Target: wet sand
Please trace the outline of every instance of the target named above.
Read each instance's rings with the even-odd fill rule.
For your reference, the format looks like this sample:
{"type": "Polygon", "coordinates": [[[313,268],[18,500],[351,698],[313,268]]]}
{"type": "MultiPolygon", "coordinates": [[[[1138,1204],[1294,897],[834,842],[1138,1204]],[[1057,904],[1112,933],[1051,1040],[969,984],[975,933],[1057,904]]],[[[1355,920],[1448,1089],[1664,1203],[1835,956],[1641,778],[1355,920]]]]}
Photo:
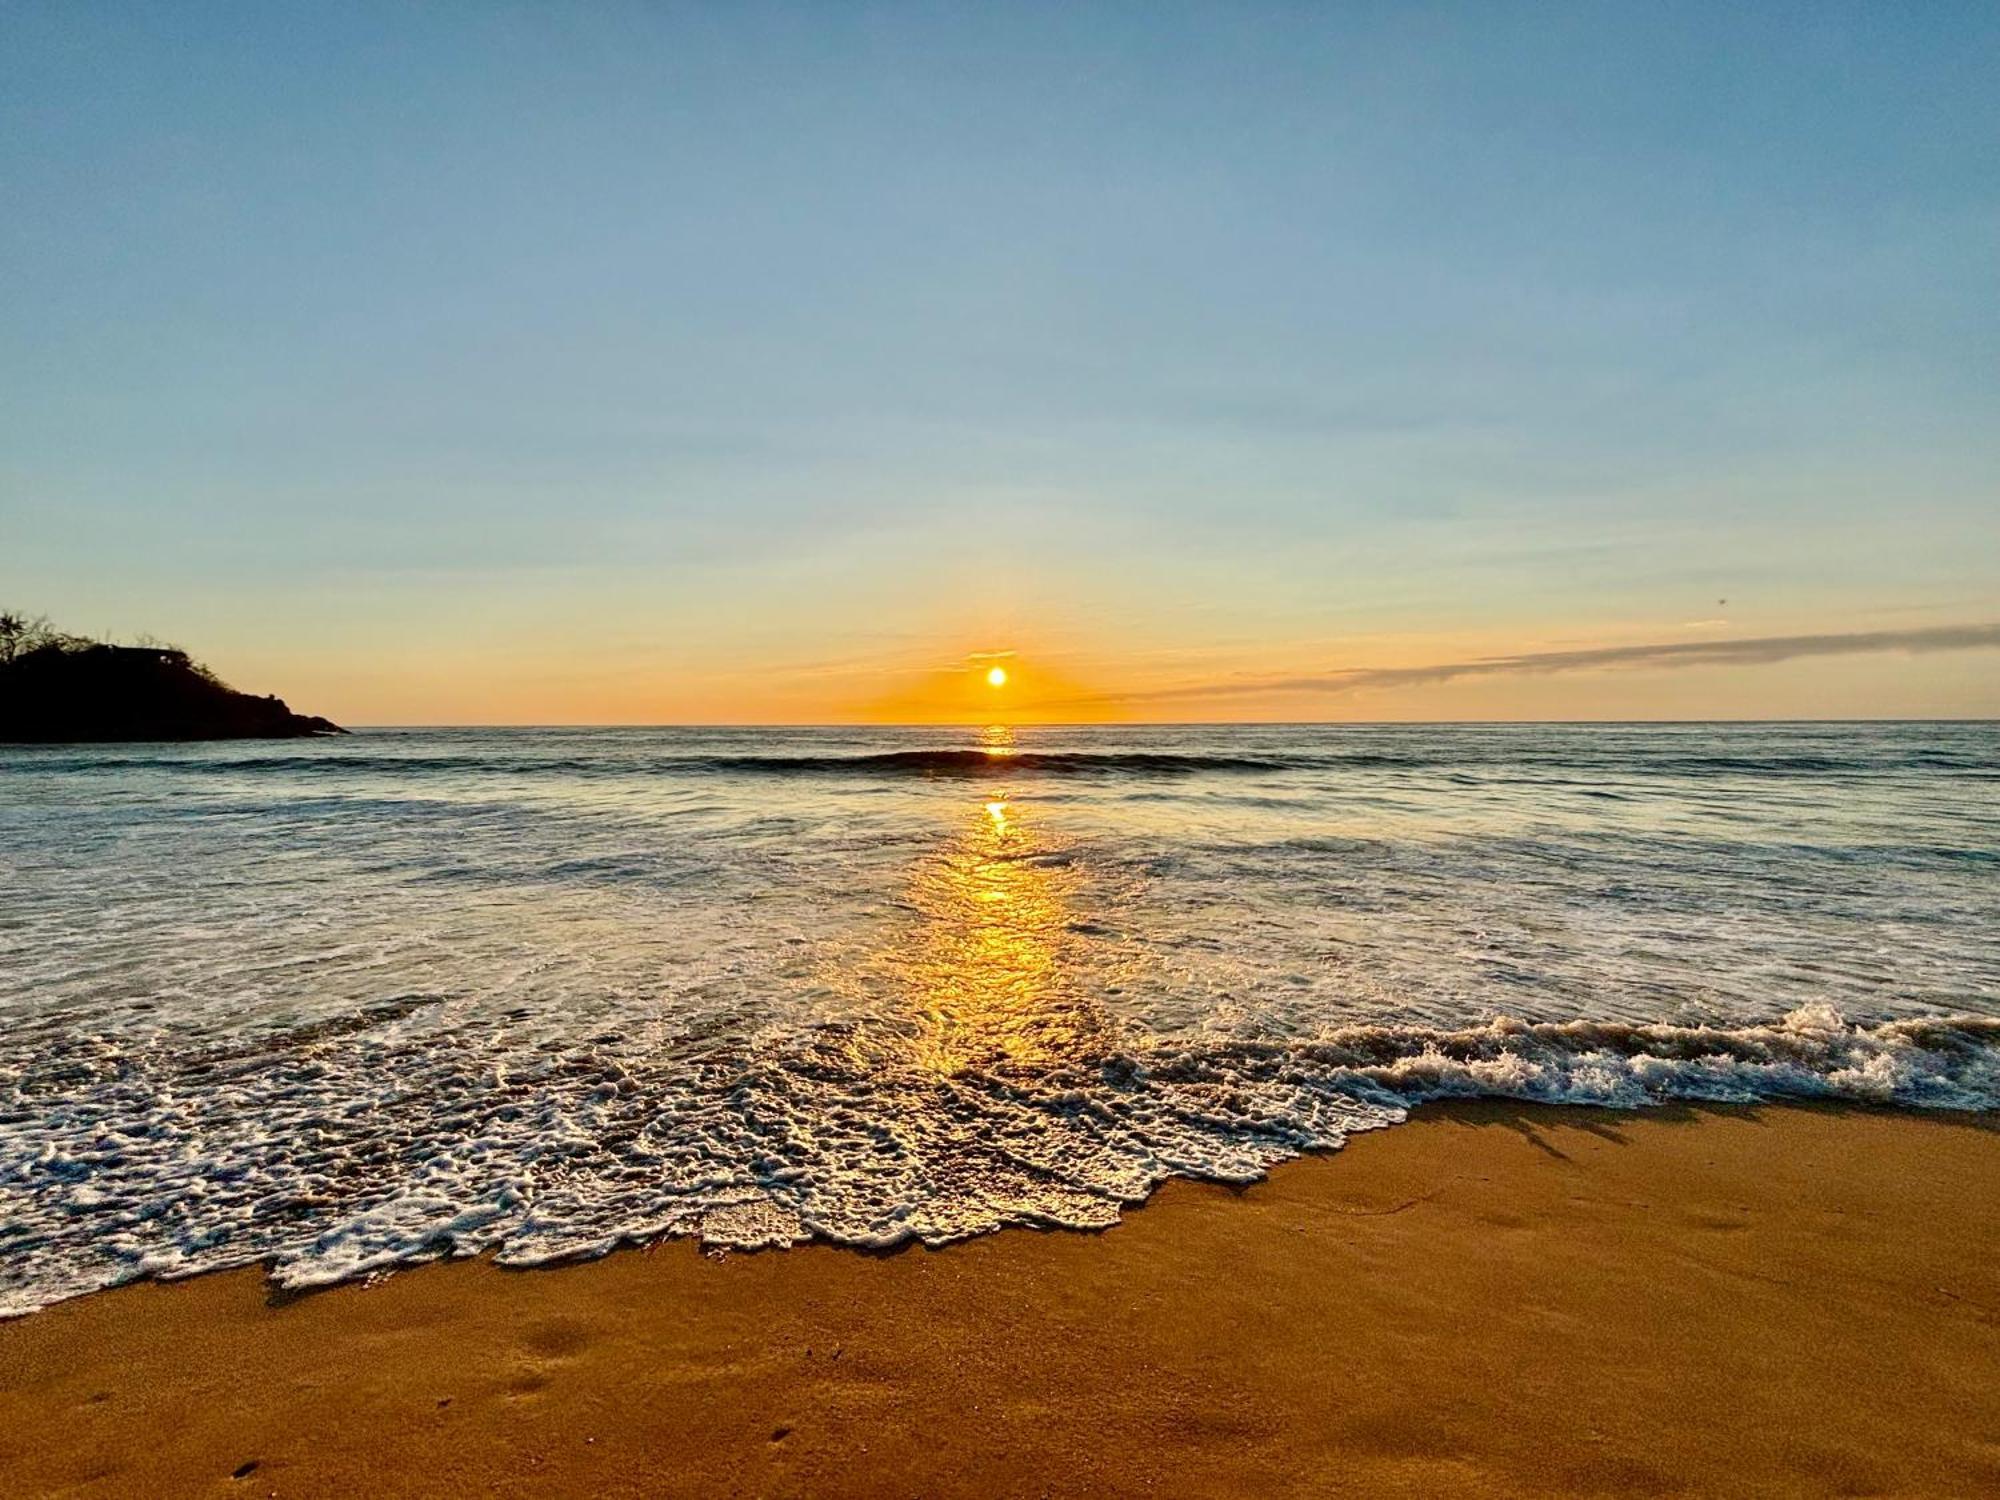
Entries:
{"type": "Polygon", "coordinates": [[[1987,1120],[1800,1108],[1612,1113],[1481,1104],[1438,1109],[1241,1191],[1176,1182],[1104,1236],[1011,1232],[944,1249],[871,1257],[821,1248],[715,1259],[679,1242],[574,1267],[518,1273],[464,1261],[276,1302],[256,1270],[103,1292],[0,1327],[0,1492],[10,1496],[849,1495],[2000,1494],[2000,1135],[1987,1120]]]}

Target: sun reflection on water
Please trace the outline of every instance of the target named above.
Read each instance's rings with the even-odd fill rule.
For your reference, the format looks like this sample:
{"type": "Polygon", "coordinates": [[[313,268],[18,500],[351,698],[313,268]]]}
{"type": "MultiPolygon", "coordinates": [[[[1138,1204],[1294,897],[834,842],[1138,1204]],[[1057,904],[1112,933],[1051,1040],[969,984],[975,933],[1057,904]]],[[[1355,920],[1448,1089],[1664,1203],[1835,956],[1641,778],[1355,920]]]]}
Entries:
{"type": "Polygon", "coordinates": [[[968,818],[951,844],[915,867],[907,897],[920,919],[909,946],[895,960],[911,1008],[910,1059],[931,1073],[950,1077],[973,1069],[1044,1067],[1090,1055],[1101,1048],[1107,1034],[1103,1015],[1078,986],[1069,900],[1076,875],[1064,853],[1032,839],[1006,798],[996,793],[968,818]]]}

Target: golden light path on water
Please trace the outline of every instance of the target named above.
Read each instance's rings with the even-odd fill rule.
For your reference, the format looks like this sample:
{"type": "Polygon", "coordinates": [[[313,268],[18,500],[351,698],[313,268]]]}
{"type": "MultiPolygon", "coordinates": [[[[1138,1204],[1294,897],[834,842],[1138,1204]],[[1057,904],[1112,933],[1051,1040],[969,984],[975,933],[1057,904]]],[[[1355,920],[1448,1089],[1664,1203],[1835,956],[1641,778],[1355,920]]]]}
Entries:
{"type": "Polygon", "coordinates": [[[1075,945],[1066,897],[1073,870],[1038,855],[1004,800],[994,799],[973,810],[959,839],[914,870],[908,897],[922,919],[903,966],[918,1029],[912,1041],[915,1060],[926,1070],[946,1077],[977,1068],[1043,1068],[1090,1053],[1105,1041],[1104,1019],[1080,990],[1068,950],[1075,945]]]}
{"type": "MultiPolygon", "coordinates": [[[[1000,788],[975,790],[941,844],[917,858],[910,870],[900,905],[908,920],[897,923],[864,965],[866,981],[889,1001],[892,1041],[873,1028],[862,1047],[874,1069],[910,1067],[925,1076],[944,1080],[972,1071],[1037,1071],[1099,1055],[1108,1043],[1111,1030],[1101,1007],[1090,998],[1071,897],[1080,876],[1063,849],[1036,838],[1032,823],[1000,788]]],[[[995,759],[1014,754],[1012,730],[994,725],[981,733],[981,748],[995,759]]]]}

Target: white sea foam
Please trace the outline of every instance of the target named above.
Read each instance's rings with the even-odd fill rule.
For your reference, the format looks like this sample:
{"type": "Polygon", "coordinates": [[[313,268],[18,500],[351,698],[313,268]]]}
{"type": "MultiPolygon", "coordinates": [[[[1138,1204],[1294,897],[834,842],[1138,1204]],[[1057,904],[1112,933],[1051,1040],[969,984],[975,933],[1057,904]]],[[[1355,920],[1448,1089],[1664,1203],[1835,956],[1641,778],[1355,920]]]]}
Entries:
{"type": "Polygon", "coordinates": [[[309,1069],[282,1052],[221,1067],[155,1057],[55,1106],[33,1079],[4,1080],[7,1312],[140,1276],[168,1277],[265,1260],[280,1286],[309,1287],[428,1259],[489,1251],[520,1265],[592,1254],[665,1235],[697,1235],[714,1246],[754,1250],[818,1238],[863,1248],[945,1242],[1012,1224],[1103,1229],[1170,1175],[1245,1182],[1300,1152],[1337,1148],[1352,1132],[1393,1124],[1423,1100],[1480,1096],[1630,1108],[1677,1100],[1825,1099],[1977,1110],[2000,1103],[2000,1022],[1977,1018],[1855,1026],[1819,1007],[1743,1029],[1501,1021],[1451,1032],[1373,1026],[1335,1029],[1307,1043],[1170,1046],[944,1076],[886,1062],[859,1027],[822,1027],[736,1051],[665,1055],[644,1066],[582,1054],[558,1057],[533,1080],[466,1065],[463,1036],[443,1033],[386,1046],[360,1035],[317,1046],[309,1069]]]}

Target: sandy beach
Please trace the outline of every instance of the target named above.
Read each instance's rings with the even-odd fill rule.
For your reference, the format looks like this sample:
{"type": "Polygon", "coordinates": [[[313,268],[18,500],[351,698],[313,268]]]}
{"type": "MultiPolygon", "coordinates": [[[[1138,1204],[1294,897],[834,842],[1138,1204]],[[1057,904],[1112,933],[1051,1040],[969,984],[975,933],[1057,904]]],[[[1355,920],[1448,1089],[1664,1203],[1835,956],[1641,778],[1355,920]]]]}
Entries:
{"type": "Polygon", "coordinates": [[[1104,1236],[1012,1231],[949,1247],[874,1258],[827,1248],[714,1258],[681,1241],[571,1267],[510,1273],[476,1261],[437,1265],[302,1297],[274,1299],[257,1269],[91,1295],[0,1327],[0,1490],[11,1495],[331,1495],[1834,1494],[1963,1495],[2000,1492],[2000,1134],[1981,1119],[1789,1107],[1624,1114],[1479,1104],[1438,1108],[1243,1191],[1176,1181],[1104,1236]]]}

